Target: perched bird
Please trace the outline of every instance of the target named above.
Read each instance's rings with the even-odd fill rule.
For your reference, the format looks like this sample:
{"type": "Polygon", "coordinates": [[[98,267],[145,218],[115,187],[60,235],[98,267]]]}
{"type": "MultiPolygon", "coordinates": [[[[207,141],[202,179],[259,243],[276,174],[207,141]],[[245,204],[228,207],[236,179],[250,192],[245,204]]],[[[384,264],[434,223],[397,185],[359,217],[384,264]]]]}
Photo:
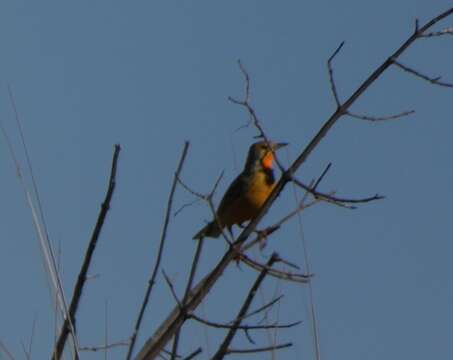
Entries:
{"type": "Polygon", "coordinates": [[[200,239],[204,237],[218,238],[225,226],[230,232],[233,225],[242,225],[243,223],[252,219],[257,215],[259,210],[275,186],[275,179],[273,169],[274,152],[282,147],[287,145],[287,143],[272,143],[264,141],[260,141],[250,146],[246,162],[243,170],[235,180],[231,184],[224,195],[216,212],[216,217],[196,234],[192,239],[200,239]]]}

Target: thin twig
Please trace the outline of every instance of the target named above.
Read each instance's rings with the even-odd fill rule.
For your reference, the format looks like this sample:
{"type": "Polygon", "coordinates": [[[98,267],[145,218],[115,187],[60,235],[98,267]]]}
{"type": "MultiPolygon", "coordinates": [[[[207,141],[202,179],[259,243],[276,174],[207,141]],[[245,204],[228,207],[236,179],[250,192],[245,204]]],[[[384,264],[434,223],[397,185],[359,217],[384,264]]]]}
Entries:
{"type": "Polygon", "coordinates": [[[335,79],[334,79],[332,63],[333,60],[342,48],[345,42],[343,40],[333,53],[329,58],[327,62],[329,76],[329,80],[331,88],[332,93],[334,97],[337,107],[338,109],[341,105],[341,102],[340,102],[336,87],[335,79]]]}
{"type": "MultiPolygon", "coordinates": [[[[246,109],[249,115],[250,120],[248,124],[235,130],[237,131],[244,127],[247,127],[250,123],[257,129],[258,135],[254,137],[258,139],[263,139],[269,147],[272,142],[266,134],[257,115],[255,110],[250,103],[250,77],[247,71],[239,59],[238,63],[240,70],[244,77],[245,87],[245,95],[243,100],[238,100],[232,97],[228,97],[228,100],[234,104],[242,106],[246,109]]],[[[284,171],[284,167],[279,160],[276,154],[274,152],[274,160],[277,165],[282,172],[284,171]]]]}
{"type": "Polygon", "coordinates": [[[400,119],[404,117],[406,117],[415,113],[414,109],[409,111],[405,111],[397,114],[387,116],[379,117],[363,115],[361,115],[349,112],[349,111],[345,113],[347,115],[353,118],[364,120],[368,121],[375,122],[383,121],[400,119]]]}
{"type": "Polygon", "coordinates": [[[315,180],[313,187],[312,185],[312,190],[315,191],[330,169],[332,164],[330,161],[328,164],[316,181],[315,180]]]}
{"type": "Polygon", "coordinates": [[[250,98],[250,78],[248,73],[242,63],[241,60],[238,60],[238,65],[245,79],[245,102],[249,102],[250,98]]]}
{"type": "Polygon", "coordinates": [[[453,84],[439,81],[441,78],[440,76],[433,78],[423,74],[422,73],[407,66],[395,60],[393,63],[398,67],[407,72],[417,77],[427,81],[432,84],[447,87],[453,87],[453,84]]]}
{"type": "Polygon", "coordinates": [[[180,174],[182,170],[189,147],[189,142],[185,141],[183,149],[173,180],[168,200],[166,212],[160,240],[160,243],[155,264],[149,281],[146,290],[134,328],[128,350],[126,358],[128,360],[131,358],[134,348],[146,308],[149,302],[150,297],[160,265],[163,253],[169,221],[170,219],[174,195],[180,174]]]}
{"type": "Polygon", "coordinates": [[[242,319],[245,319],[253,316],[261,312],[270,308],[275,304],[279,302],[283,297],[283,295],[281,295],[277,297],[264,305],[253,311],[245,315],[244,315],[242,319]]]}
{"type": "Polygon", "coordinates": [[[118,157],[121,149],[119,144],[115,144],[114,151],[107,192],[104,200],[101,206],[100,212],[87,249],[85,255],[78,278],[73,291],[73,296],[69,308],[69,318],[66,317],[61,330],[52,358],[54,360],[60,360],[67,338],[67,337],[70,332],[70,320],[75,325],[75,317],[82,293],[89,267],[103,226],[106,218],[107,213],[110,207],[110,203],[116,186],[116,177],[118,157]]]}
{"type": "Polygon", "coordinates": [[[236,325],[215,322],[204,319],[194,314],[189,314],[189,318],[193,319],[198,322],[213,328],[224,329],[231,329],[235,328],[239,330],[253,330],[276,329],[281,329],[290,328],[298,325],[303,321],[299,321],[286,324],[281,324],[259,325],[240,325],[234,326],[236,325]]]}
{"type": "Polygon", "coordinates": [[[242,253],[240,256],[240,260],[247,265],[253,269],[260,271],[267,269],[268,275],[283,280],[305,284],[309,282],[311,277],[313,277],[313,274],[301,274],[289,272],[269,267],[269,266],[260,263],[252,259],[246,255],[242,253]]]}
{"type": "Polygon", "coordinates": [[[425,38],[442,36],[445,35],[453,35],[453,27],[449,27],[447,28],[436,32],[432,32],[420,35],[420,37],[425,37],[425,38]]]}
{"type": "Polygon", "coordinates": [[[294,344],[291,343],[283,343],[285,344],[276,345],[265,347],[250,349],[227,349],[226,354],[224,355],[237,354],[247,354],[272,351],[277,350],[278,350],[290,347],[294,344]]]}
{"type": "Polygon", "coordinates": [[[182,185],[184,189],[193,195],[198,199],[207,202],[210,211],[213,216],[214,220],[219,228],[223,239],[224,239],[229,246],[231,246],[233,241],[232,235],[230,240],[228,236],[229,235],[225,233],[223,225],[218,217],[212,200],[215,193],[220,182],[224,175],[224,171],[222,171],[215,183],[211,191],[207,194],[203,194],[194,190],[187,185],[180,179],[178,179],[179,183],[182,185]]]}
{"type": "MultiPolygon", "coordinates": [[[[368,197],[355,199],[349,198],[342,198],[336,197],[332,195],[316,191],[311,187],[306,185],[296,178],[291,179],[295,184],[308,192],[316,198],[331,203],[341,206],[345,207],[344,204],[355,204],[366,203],[378,200],[384,199],[385,197],[381,195],[377,194],[368,197]]],[[[348,207],[346,208],[354,209],[357,207],[348,207]]]]}
{"type": "Polygon", "coordinates": [[[201,200],[201,199],[198,198],[194,199],[194,200],[184,204],[179,208],[175,211],[173,216],[175,217],[181,213],[185,208],[190,207],[201,200]]]}
{"type": "Polygon", "coordinates": [[[102,345],[100,346],[90,346],[80,347],[79,350],[82,351],[92,352],[103,351],[118,347],[125,347],[129,345],[130,341],[122,340],[124,341],[120,341],[102,345]]]}
{"type": "Polygon", "coordinates": [[[178,297],[174,288],[174,287],[173,283],[169,277],[166,273],[164,269],[162,269],[162,273],[167,284],[175,301],[180,309],[182,309],[182,304],[178,297]]]}
{"type": "Polygon", "coordinates": [[[202,348],[200,347],[194,351],[182,360],[189,360],[193,359],[197,356],[202,352],[202,348]]]}

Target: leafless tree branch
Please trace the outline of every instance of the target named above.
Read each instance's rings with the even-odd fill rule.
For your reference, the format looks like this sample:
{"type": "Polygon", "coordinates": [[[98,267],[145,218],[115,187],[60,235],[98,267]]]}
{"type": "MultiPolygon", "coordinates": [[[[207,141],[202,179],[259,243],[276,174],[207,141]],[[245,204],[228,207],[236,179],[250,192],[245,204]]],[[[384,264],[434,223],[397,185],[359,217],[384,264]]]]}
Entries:
{"type": "Polygon", "coordinates": [[[70,319],[66,317],[56,344],[52,358],[54,360],[60,360],[67,338],[67,337],[70,332],[70,324],[69,319],[73,323],[75,331],[75,317],[82,294],[84,285],[86,281],[87,275],[96,246],[110,206],[111,199],[112,199],[116,184],[116,177],[118,157],[121,149],[119,144],[115,144],[114,151],[107,192],[103,203],[102,203],[100,212],[87,249],[85,255],[78,278],[73,291],[73,296],[69,308],[69,315],[70,319]]]}
{"type": "Polygon", "coordinates": [[[296,178],[291,179],[296,185],[305,190],[311,194],[316,198],[330,203],[351,209],[355,209],[355,206],[345,206],[345,204],[355,204],[366,203],[378,200],[384,199],[385,197],[381,195],[377,194],[368,197],[355,199],[349,198],[342,198],[336,197],[330,194],[323,193],[312,189],[311,187],[306,185],[296,178]]]}
{"type": "Polygon", "coordinates": [[[174,176],[168,200],[165,218],[161,235],[160,243],[156,261],[150,278],[138,316],[134,327],[126,358],[128,360],[131,358],[137,337],[143,318],[155,281],[160,265],[164,249],[167,231],[170,218],[174,195],[180,174],[182,170],[189,147],[189,142],[186,141],[174,176]]]}
{"type": "Polygon", "coordinates": [[[449,27],[440,31],[427,33],[420,35],[420,37],[425,37],[425,38],[442,36],[445,35],[453,35],[453,27],[449,27]]]}
{"type": "Polygon", "coordinates": [[[204,319],[194,314],[190,314],[189,317],[194,320],[210,327],[221,329],[231,329],[235,328],[239,330],[252,330],[275,329],[281,329],[290,328],[298,325],[303,321],[299,321],[286,324],[281,324],[259,325],[239,325],[234,328],[234,325],[222,323],[215,322],[204,319]]]}
{"type": "Polygon", "coordinates": [[[250,349],[227,349],[226,354],[226,355],[235,354],[250,354],[255,353],[272,351],[287,348],[292,346],[292,343],[286,343],[284,344],[277,345],[271,346],[258,348],[250,349]]]}
{"type": "Polygon", "coordinates": [[[331,88],[332,93],[334,97],[337,107],[337,108],[341,108],[341,103],[337,92],[336,85],[334,78],[332,63],[333,60],[342,48],[345,42],[343,40],[337,48],[329,58],[327,62],[329,76],[329,80],[331,88]]]}
{"type": "Polygon", "coordinates": [[[171,281],[169,277],[163,269],[162,271],[163,275],[166,282],[171,292],[173,297],[179,308],[180,309],[182,310],[182,304],[178,297],[174,288],[173,282],[171,281]]]}
{"type": "Polygon", "coordinates": [[[397,114],[387,116],[379,117],[363,115],[352,113],[348,111],[346,114],[347,115],[353,118],[369,121],[374,122],[379,121],[383,121],[400,119],[407,116],[414,114],[415,113],[414,109],[409,111],[405,111],[397,114]]]}
{"type": "MultiPolygon", "coordinates": [[[[269,138],[266,134],[256,113],[255,109],[251,106],[250,101],[250,77],[247,71],[239,59],[238,63],[240,70],[244,77],[246,92],[243,100],[238,100],[232,97],[228,97],[228,100],[234,104],[239,105],[244,107],[248,113],[250,120],[249,124],[246,125],[252,124],[257,129],[258,135],[254,138],[259,138],[264,140],[268,144],[272,143],[269,138]]],[[[277,165],[282,172],[285,170],[283,166],[276,155],[274,153],[274,158],[277,165]]],[[[244,127],[240,127],[238,130],[244,127]]]]}
{"type": "Polygon", "coordinates": [[[395,60],[393,63],[398,67],[403,70],[417,77],[427,81],[431,83],[432,84],[447,87],[453,87],[453,84],[440,81],[441,77],[437,77],[433,78],[423,74],[422,73],[399,62],[395,60]]]}
{"type": "Polygon", "coordinates": [[[193,359],[197,356],[202,352],[202,348],[201,347],[197,349],[190,354],[182,360],[189,360],[193,359]]]}
{"type": "Polygon", "coordinates": [[[288,281],[300,283],[304,284],[309,282],[313,274],[299,274],[285,271],[273,268],[264,264],[262,264],[252,259],[243,253],[240,256],[240,260],[247,265],[253,269],[259,271],[263,271],[265,268],[268,272],[268,275],[276,278],[288,281]]]}
{"type": "Polygon", "coordinates": [[[275,304],[279,302],[283,297],[283,295],[281,295],[277,297],[264,305],[251,312],[243,316],[242,320],[251,317],[260,313],[265,310],[269,309],[275,304]]]}
{"type": "Polygon", "coordinates": [[[130,342],[130,340],[122,340],[124,341],[120,341],[111,343],[105,345],[97,346],[90,346],[80,347],[80,351],[94,352],[107,350],[110,349],[120,347],[124,347],[129,346],[130,342]]]}

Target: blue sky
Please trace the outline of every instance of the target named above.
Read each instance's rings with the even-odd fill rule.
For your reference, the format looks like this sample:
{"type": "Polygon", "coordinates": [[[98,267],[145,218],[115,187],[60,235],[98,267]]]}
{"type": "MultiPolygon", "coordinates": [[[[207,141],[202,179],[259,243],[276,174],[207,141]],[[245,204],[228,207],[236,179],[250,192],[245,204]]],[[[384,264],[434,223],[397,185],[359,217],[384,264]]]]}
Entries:
{"type": "MultiPolygon", "coordinates": [[[[248,122],[246,112],[226,99],[243,95],[244,84],[236,62],[240,58],[252,78],[252,102],[269,137],[291,145],[279,155],[284,164],[290,164],[336,107],[329,88],[326,60],[343,39],[346,43],[334,64],[339,96],[344,99],[411,34],[416,16],[423,22],[451,6],[448,0],[360,1],[356,0],[307,2],[214,1],[4,1],[0,4],[0,115],[19,152],[20,144],[6,87],[11,84],[30,151],[52,241],[61,251],[62,279],[69,298],[105,191],[114,143],[122,144],[117,188],[90,273],[100,276],[87,284],[78,319],[81,346],[101,345],[104,340],[106,303],[108,316],[108,337],[112,342],[129,337],[155,257],[173,173],[185,140],[191,143],[182,178],[196,190],[206,193],[222,170],[226,171],[215,201],[242,167],[245,154],[256,133],[253,128],[237,129],[248,122]]],[[[379,116],[414,109],[416,114],[402,120],[375,124],[347,118],[341,119],[297,174],[306,182],[319,175],[329,161],[334,164],[320,189],[355,198],[380,193],[387,198],[352,211],[323,203],[302,213],[302,235],[297,221],[292,221],[272,238],[265,252],[251,251],[261,262],[273,251],[303,267],[302,236],[308,245],[322,358],[382,359],[387,358],[452,358],[453,302],[451,204],[453,200],[451,89],[433,86],[394,68],[388,70],[353,107],[354,112],[379,116]]],[[[1,301],[0,312],[0,340],[19,358],[24,358],[20,342],[28,343],[34,318],[36,322],[32,359],[50,357],[54,331],[51,301],[31,217],[3,139],[0,156],[2,182],[0,264],[1,301]]],[[[279,309],[270,314],[282,321],[304,320],[299,328],[278,332],[280,342],[293,341],[293,348],[278,353],[278,359],[314,358],[307,288],[269,278],[255,302],[256,308],[276,294],[286,295],[279,309]]],[[[171,219],[163,267],[182,294],[195,245],[191,237],[210,216],[208,208],[199,202],[171,219]]],[[[230,320],[257,274],[244,266],[229,268],[197,313],[215,320],[230,320]]],[[[441,75],[453,82],[453,45],[451,36],[418,41],[400,61],[433,76],[441,75]]],[[[138,342],[138,349],[175,304],[160,275],[138,342]]],[[[222,333],[190,325],[184,327],[180,352],[187,353],[202,345],[204,360],[214,351],[222,333]]],[[[268,225],[295,207],[294,191],[288,187],[262,222],[268,225]]],[[[207,242],[199,277],[213,267],[226,248],[222,241],[207,242]]],[[[177,190],[174,211],[194,198],[181,188],[177,190]]],[[[108,352],[109,359],[124,358],[124,348],[108,352]]],[[[239,333],[235,347],[251,347],[239,333]]],[[[83,359],[102,359],[104,354],[83,353],[83,359]]],[[[267,333],[255,336],[262,346],[269,342],[267,333]]],[[[452,17],[438,27],[453,26],[452,17]]]]}

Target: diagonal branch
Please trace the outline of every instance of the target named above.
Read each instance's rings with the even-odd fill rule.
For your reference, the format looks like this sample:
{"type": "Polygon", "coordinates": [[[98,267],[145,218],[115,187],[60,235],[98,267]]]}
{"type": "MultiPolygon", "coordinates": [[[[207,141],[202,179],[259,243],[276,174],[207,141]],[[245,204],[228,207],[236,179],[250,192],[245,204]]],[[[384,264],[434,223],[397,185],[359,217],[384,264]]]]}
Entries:
{"type": "Polygon", "coordinates": [[[265,268],[268,272],[268,275],[276,278],[288,281],[300,283],[305,284],[309,282],[313,274],[304,274],[294,273],[273,268],[264,264],[262,264],[252,259],[243,253],[239,255],[241,261],[245,264],[254,269],[258,271],[263,271],[265,268]]]}
{"type": "Polygon", "coordinates": [[[447,87],[453,87],[453,84],[440,81],[441,77],[440,76],[433,78],[423,74],[422,73],[407,66],[395,60],[393,64],[405,71],[417,77],[427,81],[432,84],[447,87]]]}
{"type": "Polygon", "coordinates": [[[52,356],[52,360],[60,360],[67,338],[70,332],[70,321],[73,323],[75,331],[75,317],[82,294],[84,285],[87,278],[87,273],[103,226],[106,218],[107,213],[110,207],[110,203],[116,186],[116,176],[118,159],[121,148],[119,144],[115,144],[114,151],[108,187],[104,202],[102,203],[100,212],[87,249],[74,289],[73,294],[69,308],[69,314],[70,320],[67,316],[64,322],[52,356]]]}
{"type": "Polygon", "coordinates": [[[202,348],[200,347],[194,351],[182,360],[189,360],[193,359],[197,356],[202,352],[202,348]]]}
{"type": "Polygon", "coordinates": [[[384,196],[377,194],[363,198],[351,199],[353,198],[343,198],[337,197],[331,194],[322,193],[315,190],[311,187],[306,185],[296,178],[294,177],[292,180],[295,184],[309,193],[316,199],[328,202],[333,204],[351,209],[356,209],[356,206],[348,206],[345,204],[355,204],[366,203],[378,200],[381,200],[385,198],[384,196]]]}

